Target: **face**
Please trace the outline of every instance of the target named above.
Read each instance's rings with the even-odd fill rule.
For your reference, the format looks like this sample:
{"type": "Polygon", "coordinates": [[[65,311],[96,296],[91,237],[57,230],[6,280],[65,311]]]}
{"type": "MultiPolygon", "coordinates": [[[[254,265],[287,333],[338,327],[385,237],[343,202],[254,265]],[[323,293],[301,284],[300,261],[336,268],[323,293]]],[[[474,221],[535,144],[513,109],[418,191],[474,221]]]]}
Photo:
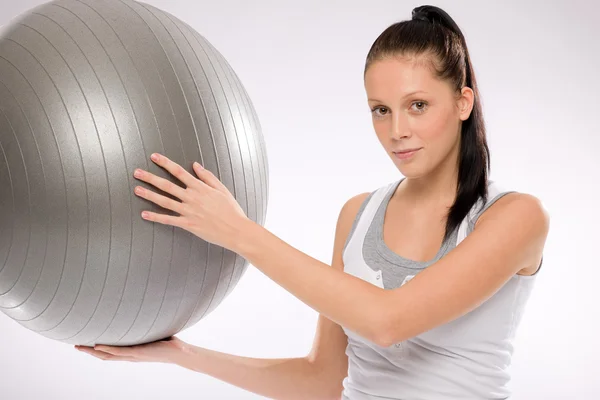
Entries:
{"type": "Polygon", "coordinates": [[[472,108],[473,91],[465,86],[460,94],[454,91],[449,83],[438,79],[434,76],[425,59],[391,58],[374,62],[370,65],[365,75],[365,85],[374,128],[380,142],[399,170],[406,178],[421,178],[441,168],[456,168],[460,146],[460,135],[461,123],[468,118],[472,108]]]}

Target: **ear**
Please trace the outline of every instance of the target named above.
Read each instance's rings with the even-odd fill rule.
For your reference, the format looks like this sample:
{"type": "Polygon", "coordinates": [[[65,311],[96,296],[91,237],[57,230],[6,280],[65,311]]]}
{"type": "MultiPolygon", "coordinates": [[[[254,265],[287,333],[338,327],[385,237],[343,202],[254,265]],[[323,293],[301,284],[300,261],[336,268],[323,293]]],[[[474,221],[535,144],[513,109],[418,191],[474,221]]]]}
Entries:
{"type": "Polygon", "coordinates": [[[461,95],[457,103],[459,114],[459,118],[463,121],[469,118],[470,115],[473,108],[474,102],[474,93],[472,89],[466,86],[461,89],[461,95]]]}

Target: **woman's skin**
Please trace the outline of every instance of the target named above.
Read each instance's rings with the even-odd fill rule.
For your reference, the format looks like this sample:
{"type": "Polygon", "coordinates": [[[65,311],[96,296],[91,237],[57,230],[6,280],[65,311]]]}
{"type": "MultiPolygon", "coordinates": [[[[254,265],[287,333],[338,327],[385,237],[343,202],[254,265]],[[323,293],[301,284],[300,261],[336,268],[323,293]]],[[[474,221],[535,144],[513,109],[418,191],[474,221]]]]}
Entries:
{"type": "MultiPolygon", "coordinates": [[[[515,274],[530,275],[539,267],[549,227],[549,217],[539,200],[529,194],[511,193],[500,199],[479,218],[473,232],[454,249],[400,288],[385,290],[343,272],[342,248],[358,210],[368,193],[355,196],[343,206],[338,218],[331,266],[304,254],[246,217],[233,196],[212,173],[194,163],[195,177],[162,155],[152,160],[184,183],[185,189],[143,170],[135,177],[175,196],[180,202],[137,187],[136,195],[176,212],[179,217],[147,212],[142,217],[149,221],[176,226],[187,230],[205,240],[236,252],[274,281],[320,314],[313,348],[307,357],[281,360],[248,358],[220,353],[190,345],[174,338],[150,344],[127,347],[101,346],[76,348],[105,360],[143,361],[173,363],[208,375],[264,396],[276,398],[332,398],[339,396],[347,369],[346,340],[342,325],[376,344],[387,346],[408,339],[459,317],[474,309],[494,294],[515,274]]],[[[365,75],[365,88],[377,138],[405,179],[392,196],[385,216],[384,241],[392,250],[410,259],[421,261],[433,259],[442,242],[445,228],[445,217],[456,193],[461,123],[469,117],[473,106],[474,93],[468,86],[455,93],[448,82],[437,79],[432,73],[427,56],[390,58],[372,63],[365,75]],[[411,158],[401,160],[394,152],[418,148],[411,158]]]]}

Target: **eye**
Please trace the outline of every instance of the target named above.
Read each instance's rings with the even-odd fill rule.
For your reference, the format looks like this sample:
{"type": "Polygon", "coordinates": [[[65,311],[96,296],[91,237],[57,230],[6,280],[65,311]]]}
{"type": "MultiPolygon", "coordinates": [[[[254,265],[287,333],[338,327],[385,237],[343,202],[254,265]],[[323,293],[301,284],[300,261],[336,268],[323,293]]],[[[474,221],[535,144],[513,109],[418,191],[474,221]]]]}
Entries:
{"type": "Polygon", "coordinates": [[[389,113],[387,108],[379,106],[378,106],[371,108],[371,113],[377,117],[383,117],[389,113]]]}
{"type": "Polygon", "coordinates": [[[427,104],[426,102],[422,101],[416,101],[411,104],[414,105],[412,106],[417,105],[416,111],[419,113],[423,113],[425,111],[427,104]]]}

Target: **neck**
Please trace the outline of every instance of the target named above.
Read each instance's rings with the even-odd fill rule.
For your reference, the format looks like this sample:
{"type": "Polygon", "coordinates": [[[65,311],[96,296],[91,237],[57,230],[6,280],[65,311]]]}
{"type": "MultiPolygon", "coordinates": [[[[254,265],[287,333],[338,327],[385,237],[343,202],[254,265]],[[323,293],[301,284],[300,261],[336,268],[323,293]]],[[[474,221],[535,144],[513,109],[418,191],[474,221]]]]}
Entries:
{"type": "Polygon", "coordinates": [[[452,205],[456,197],[458,182],[458,166],[455,157],[449,157],[446,161],[441,163],[437,168],[426,175],[420,177],[410,178],[407,177],[401,185],[402,189],[403,197],[411,199],[423,206],[443,204],[448,207],[452,205]]]}

